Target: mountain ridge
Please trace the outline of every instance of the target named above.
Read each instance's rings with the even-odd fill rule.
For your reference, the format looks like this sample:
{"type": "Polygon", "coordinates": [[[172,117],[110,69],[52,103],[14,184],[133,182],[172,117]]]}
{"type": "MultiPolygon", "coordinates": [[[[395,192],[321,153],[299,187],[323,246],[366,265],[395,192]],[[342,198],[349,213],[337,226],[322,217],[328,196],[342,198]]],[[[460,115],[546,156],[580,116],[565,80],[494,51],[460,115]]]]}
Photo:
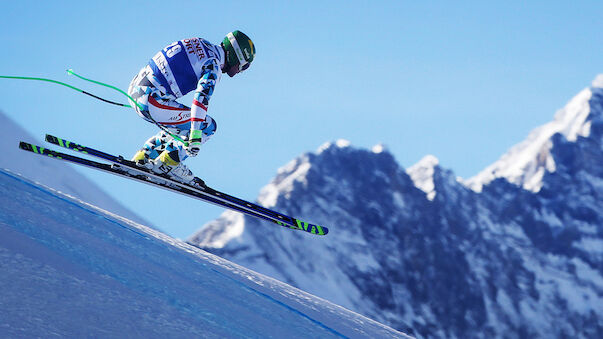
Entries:
{"type": "Polygon", "coordinates": [[[535,157],[529,174],[519,181],[505,175],[493,176],[478,190],[458,179],[452,171],[440,166],[435,157],[428,157],[407,170],[403,169],[388,151],[358,149],[343,141],[327,143],[313,153],[306,153],[290,162],[267,187],[270,198],[263,201],[276,209],[330,226],[331,233],[321,240],[282,230],[277,231],[259,221],[245,217],[236,220],[238,233],[220,246],[205,246],[231,226],[232,212],[228,212],[189,238],[189,242],[240,264],[299,287],[403,331],[422,337],[460,338],[465,337],[591,337],[603,334],[603,279],[603,127],[603,91],[593,87],[582,92],[555,116],[568,124],[546,125],[538,134],[547,135],[548,139],[535,138],[539,152],[527,152],[535,157]],[[554,168],[545,168],[548,161],[554,162],[554,168]]]}
{"type": "Polygon", "coordinates": [[[524,141],[514,146],[497,161],[473,177],[467,180],[466,185],[479,192],[484,185],[499,177],[504,177],[510,182],[517,184],[528,190],[535,192],[540,191],[542,178],[545,172],[553,172],[556,165],[550,156],[551,138],[558,133],[562,134],[570,141],[575,141],[580,136],[586,136],[590,133],[591,109],[590,102],[592,97],[598,95],[603,89],[603,85],[599,79],[603,79],[603,73],[593,80],[592,86],[583,90],[568,102],[566,106],[557,112],[554,120],[533,130],[524,141]]]}

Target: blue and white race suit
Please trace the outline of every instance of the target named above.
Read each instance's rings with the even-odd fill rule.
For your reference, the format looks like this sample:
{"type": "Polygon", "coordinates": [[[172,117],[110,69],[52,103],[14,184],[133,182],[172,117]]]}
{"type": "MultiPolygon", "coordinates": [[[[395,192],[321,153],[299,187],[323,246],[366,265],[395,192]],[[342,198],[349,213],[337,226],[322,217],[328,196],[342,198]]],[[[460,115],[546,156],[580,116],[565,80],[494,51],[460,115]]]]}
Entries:
{"type": "MultiPolygon", "coordinates": [[[[220,45],[214,45],[202,38],[190,38],[175,42],[167,46],[156,54],[149,62],[134,78],[129,86],[128,93],[136,102],[131,104],[142,118],[150,122],[154,121],[168,128],[172,132],[187,138],[190,130],[203,130],[202,144],[206,142],[215,132],[217,127],[214,119],[207,115],[208,104],[215,87],[221,77],[221,69],[225,61],[224,51],[220,45]],[[175,100],[195,90],[191,109],[175,100]]],[[[173,143],[172,147],[177,151],[181,161],[187,156],[180,143],[173,143]]],[[[160,137],[164,133],[160,132],[157,136],[152,138],[160,137]]],[[[166,140],[165,135],[159,139],[166,140]]]]}

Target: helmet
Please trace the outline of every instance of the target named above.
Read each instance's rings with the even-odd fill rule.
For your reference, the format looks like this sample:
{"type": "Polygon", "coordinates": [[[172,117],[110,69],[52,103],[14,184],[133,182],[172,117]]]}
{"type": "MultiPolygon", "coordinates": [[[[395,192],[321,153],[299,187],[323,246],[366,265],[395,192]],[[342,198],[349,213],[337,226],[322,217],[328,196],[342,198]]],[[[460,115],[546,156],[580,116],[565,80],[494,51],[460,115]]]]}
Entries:
{"type": "Polygon", "coordinates": [[[231,77],[237,73],[247,69],[254,58],[256,51],[254,44],[248,36],[236,29],[235,31],[228,33],[222,42],[222,45],[226,54],[226,58],[224,70],[231,77]]]}

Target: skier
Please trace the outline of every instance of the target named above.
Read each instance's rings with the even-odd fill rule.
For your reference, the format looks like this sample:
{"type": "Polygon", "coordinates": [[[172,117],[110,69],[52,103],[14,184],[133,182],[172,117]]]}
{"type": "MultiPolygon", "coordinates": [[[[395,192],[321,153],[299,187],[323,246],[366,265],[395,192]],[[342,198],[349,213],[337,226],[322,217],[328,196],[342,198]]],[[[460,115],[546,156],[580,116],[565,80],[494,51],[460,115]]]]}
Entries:
{"type": "Polygon", "coordinates": [[[203,181],[197,178],[182,162],[188,157],[194,157],[198,155],[201,145],[208,141],[217,129],[216,121],[207,112],[209,101],[215,86],[219,81],[222,73],[226,73],[231,77],[247,69],[254,58],[256,49],[249,37],[237,29],[227,34],[219,45],[215,45],[202,38],[185,39],[172,43],[156,54],[131,82],[127,93],[136,101],[133,106],[138,114],[145,120],[166,127],[157,134],[148,139],[143,146],[131,159],[138,165],[159,173],[165,174],[178,181],[189,184],[204,186],[203,181]],[[195,90],[191,109],[175,100],[195,90]],[[175,139],[170,133],[178,136],[189,145],[175,139]]]}

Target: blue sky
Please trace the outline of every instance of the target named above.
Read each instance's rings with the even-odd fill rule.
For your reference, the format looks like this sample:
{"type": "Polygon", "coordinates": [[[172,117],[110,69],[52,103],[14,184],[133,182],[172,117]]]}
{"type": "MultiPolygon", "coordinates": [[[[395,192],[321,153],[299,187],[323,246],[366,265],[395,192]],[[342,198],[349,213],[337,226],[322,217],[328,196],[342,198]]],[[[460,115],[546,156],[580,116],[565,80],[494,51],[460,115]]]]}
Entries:
{"type": "MultiPolygon", "coordinates": [[[[389,1],[266,1],[262,2],[234,1],[205,2],[197,1],[156,1],[54,2],[24,1],[4,3],[0,34],[4,48],[0,58],[0,74],[45,77],[67,82],[90,92],[124,102],[122,95],[66,75],[68,67],[83,75],[126,89],[131,79],[155,52],[174,41],[198,35],[218,44],[227,32],[238,28],[249,35],[257,46],[257,56],[250,70],[233,78],[225,76],[216,88],[209,109],[220,125],[217,133],[197,157],[186,161],[193,171],[217,189],[252,200],[282,165],[304,152],[316,150],[322,143],[342,138],[350,140],[354,146],[368,148],[383,142],[406,169],[430,153],[439,158],[442,166],[465,178],[475,175],[539,125],[551,120],[555,112],[603,70],[603,19],[603,2],[513,1],[497,4],[474,1],[440,2],[389,1]]],[[[39,139],[47,132],[130,157],[157,128],[141,120],[132,110],[102,103],[67,88],[50,84],[0,79],[3,111],[39,139]]],[[[86,169],[82,172],[170,235],[184,238],[221,213],[221,209],[86,169]]],[[[189,106],[190,95],[180,101],[189,106]]]]}

